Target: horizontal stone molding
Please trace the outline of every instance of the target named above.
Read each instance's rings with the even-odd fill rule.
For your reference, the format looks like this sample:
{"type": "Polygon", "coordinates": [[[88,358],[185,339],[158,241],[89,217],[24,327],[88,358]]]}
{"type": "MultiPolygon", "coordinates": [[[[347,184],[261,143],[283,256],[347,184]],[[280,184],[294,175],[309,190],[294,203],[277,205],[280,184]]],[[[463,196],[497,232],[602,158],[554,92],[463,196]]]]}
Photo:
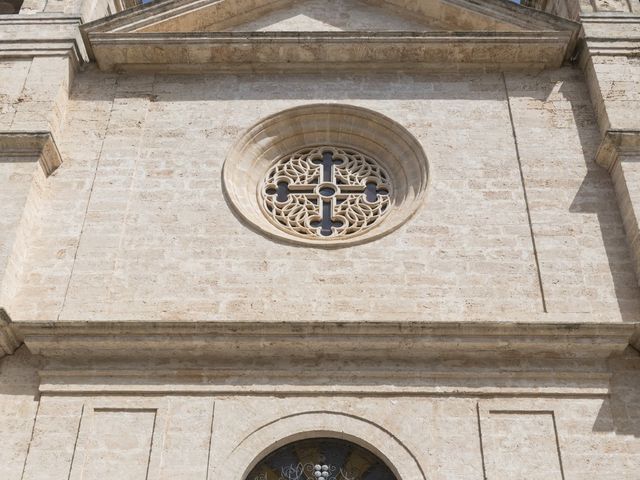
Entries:
{"type": "Polygon", "coordinates": [[[605,134],[603,141],[597,153],[596,160],[598,164],[610,171],[614,168],[616,162],[623,159],[628,156],[640,156],[640,130],[608,130],[605,134]]]}
{"type": "Polygon", "coordinates": [[[580,63],[584,66],[590,58],[594,57],[611,56],[619,56],[636,57],[640,55],[640,39],[636,40],[609,38],[605,39],[588,38],[586,41],[588,47],[582,50],[582,56],[580,63]]]}
{"type": "Polygon", "coordinates": [[[608,395],[611,374],[607,372],[566,370],[556,363],[546,371],[498,366],[493,369],[471,367],[439,371],[427,365],[413,370],[392,366],[373,371],[352,365],[330,368],[304,369],[298,365],[280,369],[269,368],[257,369],[248,365],[243,368],[230,369],[222,367],[178,368],[172,370],[155,367],[137,370],[99,365],[94,368],[83,364],[62,369],[50,368],[39,371],[41,382],[39,388],[42,393],[125,394],[136,395],[164,394],[255,395],[298,395],[331,396],[365,395],[375,397],[404,396],[554,396],[568,396],[599,397],[608,395]]]}
{"type": "Polygon", "coordinates": [[[33,353],[59,358],[96,357],[184,358],[189,359],[207,357],[232,361],[247,359],[256,362],[261,358],[288,357],[302,360],[324,358],[373,363],[391,361],[410,361],[449,357],[478,357],[603,358],[626,349],[634,332],[634,324],[574,323],[463,322],[350,322],[346,323],[324,322],[178,322],[138,321],[100,322],[58,321],[54,322],[18,321],[15,326],[33,353]]]}
{"type": "Polygon", "coordinates": [[[0,58],[13,58],[47,56],[70,56],[76,66],[88,60],[88,56],[81,38],[79,27],[82,23],[82,18],[76,15],[50,14],[41,13],[29,15],[0,15],[0,58]]]}
{"type": "Polygon", "coordinates": [[[582,36],[586,46],[581,51],[581,63],[583,67],[592,56],[620,56],[637,57],[640,53],[640,15],[619,13],[596,13],[581,15],[582,27],[582,36]]]}
{"type": "Polygon", "coordinates": [[[623,12],[596,12],[592,13],[581,13],[581,24],[598,23],[615,24],[636,23],[640,23],[640,15],[635,13],[623,12]]]}
{"type": "Polygon", "coordinates": [[[6,355],[12,354],[21,344],[21,340],[14,330],[10,318],[4,309],[0,307],[0,358],[6,355]]]}
{"type": "Polygon", "coordinates": [[[62,158],[53,138],[49,132],[0,132],[0,162],[5,160],[16,161],[38,161],[46,176],[51,175],[62,163],[62,158]]]}
{"type": "Polygon", "coordinates": [[[573,55],[572,32],[250,32],[160,33],[88,33],[87,37],[93,57],[103,71],[128,70],[164,71],[168,68],[177,71],[201,71],[211,69],[218,71],[306,71],[331,68],[350,71],[357,70],[420,70],[527,69],[557,68],[573,55]]]}

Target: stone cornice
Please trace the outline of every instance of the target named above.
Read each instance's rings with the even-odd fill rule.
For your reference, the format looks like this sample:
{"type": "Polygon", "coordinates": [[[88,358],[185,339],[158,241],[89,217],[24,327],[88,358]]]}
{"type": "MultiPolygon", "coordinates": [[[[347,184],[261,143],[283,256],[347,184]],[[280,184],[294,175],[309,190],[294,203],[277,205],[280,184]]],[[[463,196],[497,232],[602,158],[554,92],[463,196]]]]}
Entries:
{"type": "Polygon", "coordinates": [[[583,48],[581,61],[583,65],[593,56],[624,56],[637,57],[640,53],[640,15],[625,13],[595,13],[582,15],[583,36],[586,48],[583,48]]]}
{"type": "Polygon", "coordinates": [[[6,355],[10,355],[20,346],[21,342],[18,336],[14,331],[10,318],[4,309],[0,307],[0,358],[6,355]]]}
{"type": "Polygon", "coordinates": [[[270,8],[285,8],[288,2],[276,0],[243,1],[173,0],[137,7],[105,19],[83,25],[81,31],[90,56],[104,70],[182,71],[324,71],[328,69],[351,70],[413,70],[428,69],[432,71],[533,69],[557,68],[572,57],[580,29],[579,24],[542,12],[529,11],[506,0],[431,0],[418,2],[414,0],[370,0],[376,5],[434,22],[439,31],[276,32],[225,32],[234,21],[242,23],[249,17],[263,14],[270,8]]]}
{"type": "Polygon", "coordinates": [[[80,34],[79,27],[82,23],[82,18],[76,15],[50,14],[41,13],[30,15],[0,15],[0,58],[12,58],[44,56],[70,56],[76,65],[88,59],[80,34]]]}
{"type": "Polygon", "coordinates": [[[9,158],[13,161],[38,161],[40,164],[46,176],[50,175],[62,164],[62,158],[50,132],[0,132],[0,162],[3,158],[9,158]]]}
{"type": "Polygon", "coordinates": [[[93,55],[102,70],[130,69],[135,70],[220,71],[302,71],[335,69],[346,70],[421,70],[477,70],[539,69],[559,67],[571,55],[572,32],[290,32],[227,33],[223,32],[195,33],[88,33],[88,37],[93,55]]]}
{"type": "Polygon", "coordinates": [[[597,153],[596,160],[598,164],[610,171],[614,168],[616,162],[621,160],[628,156],[640,157],[640,130],[608,130],[605,134],[604,139],[597,153]]]}
{"type": "Polygon", "coordinates": [[[587,59],[594,56],[619,56],[636,57],[640,56],[640,41],[631,41],[615,39],[588,39],[587,41],[588,49],[583,50],[587,55],[585,59],[582,63],[584,64],[587,59]]]}
{"type": "Polygon", "coordinates": [[[606,23],[610,24],[623,23],[636,23],[640,22],[640,15],[636,13],[622,12],[596,12],[592,13],[581,13],[581,23],[606,23]]]}
{"type": "Polygon", "coordinates": [[[110,358],[125,357],[187,359],[215,358],[217,362],[240,360],[258,364],[262,359],[285,358],[313,360],[327,358],[358,362],[418,361],[456,357],[553,358],[603,358],[626,349],[634,332],[634,324],[592,323],[446,322],[369,322],[347,323],[320,322],[183,322],[139,321],[99,322],[59,321],[55,322],[20,321],[13,324],[31,352],[51,358],[110,358]]]}
{"type": "MultiPolygon", "coordinates": [[[[564,18],[534,9],[527,10],[514,4],[511,0],[484,0],[480,2],[476,0],[364,0],[377,6],[388,9],[392,12],[403,12],[424,21],[440,20],[445,16],[449,24],[447,30],[466,31],[515,31],[519,29],[530,31],[562,30],[579,31],[579,24],[564,18]],[[495,28],[498,23],[503,28],[495,28]]],[[[181,17],[180,29],[175,31],[199,31],[199,28],[208,23],[230,25],[228,20],[241,19],[243,23],[272,9],[284,8],[294,0],[231,0],[171,0],[148,4],[142,4],[107,18],[85,24],[86,31],[101,32],[135,32],[169,21],[175,18],[181,17]],[[194,14],[193,18],[189,17],[192,29],[186,30],[184,21],[185,17],[194,14]]],[[[162,28],[164,32],[173,30],[162,28]]]]}

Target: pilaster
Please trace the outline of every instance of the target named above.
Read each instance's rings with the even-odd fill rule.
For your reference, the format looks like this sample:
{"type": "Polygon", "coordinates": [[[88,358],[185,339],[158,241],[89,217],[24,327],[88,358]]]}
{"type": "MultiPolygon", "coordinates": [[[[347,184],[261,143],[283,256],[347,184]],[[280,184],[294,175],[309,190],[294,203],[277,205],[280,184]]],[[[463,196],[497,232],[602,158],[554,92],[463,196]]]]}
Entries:
{"type": "Polygon", "coordinates": [[[619,11],[582,13],[583,35],[583,47],[580,58],[580,64],[585,74],[603,138],[597,159],[598,163],[609,170],[613,180],[636,273],[640,280],[640,233],[638,220],[640,213],[640,146],[640,84],[637,80],[640,76],[640,15],[632,13],[640,8],[640,1],[617,5],[619,11]]]}
{"type": "Polygon", "coordinates": [[[4,324],[0,324],[0,352],[10,353],[16,345],[9,334],[9,325],[8,316],[2,307],[6,307],[14,287],[14,281],[23,264],[26,253],[26,241],[35,227],[41,203],[45,199],[46,179],[62,164],[62,159],[51,134],[47,132],[0,132],[0,183],[2,187],[0,194],[3,215],[0,220],[0,321],[4,320],[4,324]],[[38,163],[39,167],[34,167],[33,163],[38,163]]]}
{"type": "Polygon", "coordinates": [[[579,63],[584,72],[603,139],[597,158],[598,163],[609,170],[614,183],[637,276],[640,280],[640,232],[638,220],[640,213],[640,117],[640,22],[640,0],[524,0],[523,5],[581,21],[582,27],[579,63]]]}

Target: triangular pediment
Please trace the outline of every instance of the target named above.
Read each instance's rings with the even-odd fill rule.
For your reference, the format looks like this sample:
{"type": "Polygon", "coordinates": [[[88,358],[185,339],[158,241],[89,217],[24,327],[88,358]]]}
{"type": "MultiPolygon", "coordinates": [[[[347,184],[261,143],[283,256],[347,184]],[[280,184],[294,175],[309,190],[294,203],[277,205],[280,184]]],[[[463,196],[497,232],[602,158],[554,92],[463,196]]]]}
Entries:
{"type": "Polygon", "coordinates": [[[168,65],[179,71],[195,69],[230,70],[255,69],[288,70],[292,68],[303,71],[309,68],[353,68],[391,65],[397,67],[447,69],[455,64],[482,65],[483,69],[514,64],[520,69],[530,66],[537,69],[560,65],[574,47],[579,25],[555,16],[517,5],[508,0],[340,0],[165,0],[140,6],[86,25],[81,29],[91,55],[103,69],[150,68],[154,65],[168,65]]]}
{"type": "MultiPolygon", "coordinates": [[[[226,31],[246,32],[257,31],[294,31],[298,32],[309,31],[425,31],[442,30],[443,26],[434,20],[415,17],[408,14],[403,15],[386,8],[359,0],[301,0],[291,4],[287,4],[277,9],[254,18],[246,19],[238,18],[227,26],[226,31]]],[[[219,30],[219,26],[215,24],[207,28],[207,32],[219,30]]]]}

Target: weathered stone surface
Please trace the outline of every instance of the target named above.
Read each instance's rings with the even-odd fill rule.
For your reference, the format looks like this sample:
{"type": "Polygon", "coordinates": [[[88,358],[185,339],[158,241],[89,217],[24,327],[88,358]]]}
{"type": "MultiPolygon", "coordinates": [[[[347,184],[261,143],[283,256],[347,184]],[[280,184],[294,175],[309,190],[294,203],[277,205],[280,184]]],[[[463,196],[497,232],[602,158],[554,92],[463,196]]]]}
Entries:
{"type": "Polygon", "coordinates": [[[315,436],[340,437],[370,449],[389,465],[399,480],[558,479],[588,478],[636,480],[640,455],[640,246],[638,220],[640,182],[637,65],[639,1],[532,1],[527,4],[582,22],[582,42],[576,51],[577,24],[500,0],[242,1],[170,0],[146,5],[86,26],[83,42],[102,64],[86,64],[77,25],[131,5],[132,1],[25,0],[22,15],[0,17],[0,139],[0,479],[243,479],[260,458],[288,442],[315,436]],[[408,209],[405,200],[415,193],[415,212],[382,238],[338,249],[292,245],[261,232],[234,211],[235,201],[260,215],[255,183],[232,201],[222,171],[245,134],[269,116],[289,118],[280,131],[255,138],[233,178],[235,186],[261,178],[277,156],[298,150],[298,143],[341,142],[372,153],[408,185],[391,208],[408,209]],[[338,126],[316,116],[297,122],[281,112],[320,103],[340,104],[329,108],[376,112],[390,121],[338,126]],[[406,150],[390,131],[410,136],[406,150]]]}

